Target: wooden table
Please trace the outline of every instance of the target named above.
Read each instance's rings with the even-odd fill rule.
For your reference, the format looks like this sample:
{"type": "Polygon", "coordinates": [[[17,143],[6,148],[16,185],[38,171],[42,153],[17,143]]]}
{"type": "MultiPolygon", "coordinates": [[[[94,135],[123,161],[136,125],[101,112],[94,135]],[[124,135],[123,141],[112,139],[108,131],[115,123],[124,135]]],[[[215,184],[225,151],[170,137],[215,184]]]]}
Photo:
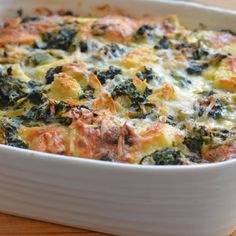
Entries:
{"type": "MultiPolygon", "coordinates": [[[[71,235],[76,235],[97,236],[105,236],[108,234],[93,232],[81,229],[77,229],[69,227],[61,226],[53,224],[36,221],[8,215],[4,214],[0,214],[0,235],[7,236],[23,236],[28,235],[26,236],[47,235],[64,235],[62,236],[71,235]]],[[[213,5],[230,9],[236,10],[236,4],[235,0],[193,0],[193,1],[206,4],[213,5]]],[[[236,236],[236,231],[235,233],[230,236],[236,236]]]]}

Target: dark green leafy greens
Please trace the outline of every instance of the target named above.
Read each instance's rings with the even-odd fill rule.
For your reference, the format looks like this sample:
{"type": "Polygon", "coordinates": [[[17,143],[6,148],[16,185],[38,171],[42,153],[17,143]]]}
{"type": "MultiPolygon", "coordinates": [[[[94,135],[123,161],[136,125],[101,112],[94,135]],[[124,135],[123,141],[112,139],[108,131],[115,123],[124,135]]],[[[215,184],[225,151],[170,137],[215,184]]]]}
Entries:
{"type": "Polygon", "coordinates": [[[121,96],[128,97],[131,103],[131,104],[129,108],[129,116],[131,119],[135,118],[144,119],[148,117],[152,120],[156,120],[159,115],[159,111],[156,107],[156,106],[148,102],[148,101],[147,97],[152,94],[152,90],[150,88],[146,87],[146,88],[143,93],[144,94],[140,94],[133,83],[132,79],[128,79],[116,86],[113,90],[111,94],[114,100],[121,96]]]}
{"type": "Polygon", "coordinates": [[[183,143],[187,146],[190,151],[194,153],[201,154],[201,149],[202,151],[203,144],[208,143],[210,140],[209,134],[206,128],[207,127],[201,126],[194,126],[192,132],[189,132],[187,136],[185,138],[183,143]]]}
{"type": "Polygon", "coordinates": [[[45,77],[46,83],[47,84],[51,84],[54,80],[54,75],[57,74],[61,73],[63,68],[62,66],[58,66],[54,68],[50,68],[47,72],[45,77]]]}
{"type": "Polygon", "coordinates": [[[120,45],[116,43],[110,43],[112,44],[107,44],[99,49],[99,52],[104,55],[108,57],[108,58],[119,57],[123,54],[125,53],[125,48],[120,45]]]}
{"type": "MultiPolygon", "coordinates": [[[[208,117],[212,117],[214,119],[218,119],[222,117],[223,116],[224,106],[223,102],[221,100],[217,99],[215,105],[210,109],[208,113],[208,117]]],[[[200,108],[198,112],[198,115],[201,117],[206,110],[207,108],[210,104],[210,102],[208,102],[205,104],[200,106],[200,108]]]]}
{"type": "Polygon", "coordinates": [[[95,98],[94,93],[95,89],[94,91],[94,87],[93,89],[92,87],[88,85],[87,87],[83,89],[83,94],[78,98],[81,99],[94,99],[95,98]]]}
{"type": "Polygon", "coordinates": [[[32,93],[33,90],[37,89],[38,85],[38,84],[33,81],[25,82],[16,78],[11,75],[11,71],[12,70],[8,69],[7,73],[1,73],[0,71],[0,106],[1,108],[5,108],[11,106],[15,106],[17,101],[22,98],[27,96],[32,93]]]}
{"type": "Polygon", "coordinates": [[[109,69],[104,71],[94,70],[94,73],[97,77],[101,83],[102,84],[106,84],[104,83],[108,80],[113,80],[116,75],[122,74],[122,70],[120,68],[112,66],[111,66],[108,68],[109,69]]]}
{"type": "Polygon", "coordinates": [[[176,81],[178,86],[184,88],[188,88],[192,83],[190,80],[182,76],[177,74],[177,73],[172,72],[171,75],[176,81]]]}
{"type": "Polygon", "coordinates": [[[165,36],[164,36],[159,40],[158,45],[157,43],[154,47],[154,49],[159,49],[157,50],[164,49],[168,49],[172,47],[172,45],[169,39],[165,36]]]}
{"type": "Polygon", "coordinates": [[[88,50],[89,49],[87,41],[83,40],[81,40],[78,44],[79,48],[81,52],[82,53],[86,53],[88,50]]]}
{"type": "Polygon", "coordinates": [[[206,69],[208,66],[208,64],[200,64],[193,61],[192,61],[188,64],[190,65],[186,68],[186,72],[190,75],[201,75],[204,69],[206,69]]]}
{"type": "Polygon", "coordinates": [[[202,95],[204,96],[198,100],[195,105],[194,108],[196,111],[199,117],[200,117],[206,112],[207,112],[207,116],[212,118],[214,119],[218,119],[222,117],[226,109],[226,105],[224,101],[218,97],[217,96],[213,91],[210,91],[206,96],[202,95]]]}
{"type": "Polygon", "coordinates": [[[140,79],[144,81],[145,79],[148,83],[149,82],[152,80],[157,78],[156,74],[155,73],[152,68],[146,68],[145,66],[144,70],[137,73],[136,76],[140,79]]]}
{"type": "Polygon", "coordinates": [[[132,103],[132,105],[131,106],[136,109],[138,109],[140,108],[140,104],[144,104],[147,103],[147,98],[152,92],[152,90],[148,88],[145,90],[143,95],[140,94],[136,89],[136,88],[131,79],[127,79],[122,83],[116,86],[113,90],[111,94],[114,99],[121,96],[127,96],[130,100],[132,103]]]}
{"type": "Polygon", "coordinates": [[[32,107],[25,115],[18,117],[24,125],[29,126],[35,126],[39,125],[39,122],[46,124],[57,123],[59,123],[66,126],[70,125],[72,123],[72,119],[69,117],[63,117],[63,114],[70,110],[72,108],[63,102],[60,102],[54,105],[55,112],[52,112],[52,110],[49,102],[47,101],[43,103],[32,107]]]}
{"type": "MultiPolygon", "coordinates": [[[[77,32],[74,28],[70,27],[64,27],[66,28],[62,28],[57,31],[54,32],[52,31],[47,32],[42,35],[42,39],[45,44],[42,48],[43,49],[59,49],[67,51],[71,48],[72,45],[77,32]]],[[[35,45],[35,46],[40,48],[40,46],[39,45],[35,45]]]]}
{"type": "Polygon", "coordinates": [[[108,156],[104,156],[102,157],[98,160],[108,162],[112,162],[112,158],[108,156]]]}
{"type": "Polygon", "coordinates": [[[197,49],[193,50],[191,59],[194,60],[200,60],[206,58],[209,54],[209,52],[202,48],[195,48],[197,49]]]}
{"type": "Polygon", "coordinates": [[[195,124],[193,127],[192,132],[188,131],[183,143],[186,145],[191,152],[197,154],[197,156],[201,157],[202,151],[204,146],[209,146],[220,145],[234,134],[230,131],[225,129],[215,128],[208,128],[204,126],[195,124]]]}
{"type": "Polygon", "coordinates": [[[29,101],[33,104],[38,105],[42,103],[47,99],[41,91],[37,90],[33,90],[28,96],[29,101]]]}
{"type": "Polygon", "coordinates": [[[143,157],[140,162],[141,165],[181,165],[182,163],[182,161],[185,157],[185,155],[180,151],[173,148],[166,148],[164,149],[158,150],[151,154],[143,157]]]}
{"type": "Polygon", "coordinates": [[[7,120],[1,120],[0,125],[0,126],[4,133],[5,139],[6,144],[10,146],[21,148],[25,148],[24,149],[28,148],[28,145],[21,139],[17,136],[18,130],[20,123],[16,120],[11,120],[5,121],[7,120]]]}
{"type": "Polygon", "coordinates": [[[27,84],[18,79],[11,77],[1,77],[0,80],[0,107],[3,108],[10,106],[14,106],[16,103],[16,101],[23,97],[28,93],[28,89],[27,84]]]}
{"type": "Polygon", "coordinates": [[[194,46],[190,43],[189,43],[181,41],[178,45],[176,45],[175,49],[178,50],[186,49],[190,49],[194,46]]]}
{"type": "Polygon", "coordinates": [[[229,130],[223,129],[214,129],[210,134],[213,140],[216,141],[216,140],[221,143],[222,142],[226,140],[226,139],[230,137],[231,134],[229,130]]]}
{"type": "Polygon", "coordinates": [[[174,117],[170,115],[169,114],[166,118],[166,123],[173,126],[177,126],[177,122],[176,122],[174,117]]]}
{"type": "Polygon", "coordinates": [[[138,30],[136,32],[135,37],[138,39],[143,39],[143,38],[151,36],[153,33],[154,28],[148,25],[144,25],[140,26],[138,30]]]}

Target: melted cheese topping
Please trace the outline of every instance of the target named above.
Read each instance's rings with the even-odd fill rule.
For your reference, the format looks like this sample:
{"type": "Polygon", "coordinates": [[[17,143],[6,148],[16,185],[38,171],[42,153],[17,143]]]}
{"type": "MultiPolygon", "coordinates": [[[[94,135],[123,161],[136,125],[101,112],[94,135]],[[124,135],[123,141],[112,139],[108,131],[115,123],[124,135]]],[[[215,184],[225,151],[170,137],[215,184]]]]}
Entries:
{"type": "Polygon", "coordinates": [[[236,36],[231,32],[197,31],[190,31],[181,26],[176,16],[148,18],[138,20],[122,16],[109,16],[99,19],[68,16],[32,16],[34,17],[17,18],[5,23],[3,28],[0,28],[0,124],[1,130],[0,141],[5,144],[40,151],[109,161],[159,165],[204,163],[220,161],[235,158],[236,154],[235,134],[236,112],[236,36]]]}

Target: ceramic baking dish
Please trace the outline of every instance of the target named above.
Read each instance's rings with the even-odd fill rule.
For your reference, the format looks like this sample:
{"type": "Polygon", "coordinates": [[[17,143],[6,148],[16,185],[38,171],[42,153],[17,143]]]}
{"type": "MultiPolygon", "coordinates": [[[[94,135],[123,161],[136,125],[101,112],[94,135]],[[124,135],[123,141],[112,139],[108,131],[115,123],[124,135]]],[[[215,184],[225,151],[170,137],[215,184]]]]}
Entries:
{"type": "MultiPolygon", "coordinates": [[[[236,160],[213,164],[193,166],[151,166],[153,167],[110,163],[48,154],[24,150],[0,145],[0,211],[33,218],[119,235],[139,236],[137,235],[179,236],[227,236],[236,229],[236,160]]],[[[23,0],[0,0],[0,16],[6,16],[15,15],[17,9],[22,8],[27,15],[36,7],[46,7],[54,9],[62,8],[71,9],[81,15],[88,15],[94,6],[109,3],[113,8],[117,8],[133,16],[140,16],[146,13],[153,15],[159,15],[176,14],[184,25],[191,28],[196,28],[201,22],[212,29],[226,29],[236,30],[236,14],[233,12],[175,1],[130,0],[125,1],[115,0],[88,0],[84,1],[44,0],[33,1],[23,0]]]]}

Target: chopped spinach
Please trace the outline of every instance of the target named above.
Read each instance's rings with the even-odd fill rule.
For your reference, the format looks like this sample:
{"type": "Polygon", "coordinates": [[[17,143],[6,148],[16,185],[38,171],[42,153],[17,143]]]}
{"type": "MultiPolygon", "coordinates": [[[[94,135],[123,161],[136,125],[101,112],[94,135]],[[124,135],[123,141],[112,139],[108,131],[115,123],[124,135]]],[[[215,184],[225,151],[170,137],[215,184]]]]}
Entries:
{"type": "Polygon", "coordinates": [[[212,55],[211,55],[210,59],[208,63],[211,65],[218,66],[223,59],[224,61],[225,57],[226,59],[228,55],[217,53],[212,55]]]}
{"type": "Polygon", "coordinates": [[[59,123],[65,126],[68,126],[72,123],[73,119],[69,117],[59,117],[58,119],[59,123]]]}
{"type": "Polygon", "coordinates": [[[12,67],[8,67],[6,71],[8,76],[12,76],[12,67]]]}
{"type": "Polygon", "coordinates": [[[43,93],[38,90],[33,90],[28,96],[28,98],[32,104],[34,104],[38,105],[46,101],[44,100],[47,99],[43,97],[43,93]]]}
{"type": "Polygon", "coordinates": [[[55,114],[56,116],[60,116],[65,113],[69,111],[72,107],[68,105],[68,104],[63,101],[58,102],[60,103],[55,104],[55,114]]]}
{"type": "MultiPolygon", "coordinates": [[[[208,116],[213,118],[214,119],[218,119],[222,117],[223,116],[224,106],[224,105],[218,98],[215,104],[210,110],[208,113],[208,116]]],[[[199,116],[202,116],[206,108],[206,106],[201,106],[201,107],[198,113],[199,116]]]]}
{"type": "Polygon", "coordinates": [[[21,148],[26,149],[28,149],[28,145],[21,139],[15,136],[9,136],[7,139],[7,140],[6,144],[10,146],[21,148]]]}
{"type": "Polygon", "coordinates": [[[148,96],[152,94],[153,90],[151,89],[147,86],[144,91],[143,96],[143,97],[147,98],[148,96]]]}
{"type": "Polygon", "coordinates": [[[81,54],[82,53],[86,53],[87,52],[89,48],[88,49],[88,44],[85,40],[81,40],[78,45],[80,49],[81,54]]]}
{"type": "Polygon", "coordinates": [[[104,83],[108,80],[113,80],[116,75],[122,74],[122,70],[120,68],[112,66],[110,66],[108,70],[104,71],[102,71],[94,70],[94,73],[97,77],[101,83],[102,84],[106,84],[104,83]]]}
{"type": "Polygon", "coordinates": [[[130,118],[138,118],[143,119],[150,115],[154,114],[156,118],[156,114],[155,112],[156,110],[154,105],[148,102],[147,98],[152,92],[152,90],[147,87],[146,88],[142,95],[136,90],[136,88],[131,79],[127,79],[126,81],[116,86],[113,90],[111,94],[113,98],[114,99],[118,98],[116,97],[124,96],[128,97],[131,102],[130,111],[130,118]]]}
{"type": "Polygon", "coordinates": [[[217,95],[213,95],[209,92],[208,96],[201,98],[197,101],[194,107],[194,108],[197,112],[198,116],[201,117],[207,109],[208,114],[207,112],[208,117],[210,117],[214,119],[218,119],[222,117],[224,112],[226,108],[226,106],[222,99],[218,98],[217,95]],[[212,100],[213,100],[214,104],[211,108],[210,105],[211,105],[212,100]]]}
{"type": "Polygon", "coordinates": [[[207,127],[201,126],[194,126],[192,132],[189,132],[187,136],[185,138],[183,143],[187,146],[189,150],[195,153],[200,154],[201,154],[201,151],[203,144],[208,142],[209,140],[209,134],[206,128],[207,127]]]}
{"type": "Polygon", "coordinates": [[[137,105],[135,106],[133,105],[130,110],[129,113],[129,118],[132,119],[144,119],[148,118],[149,120],[156,121],[160,114],[159,111],[154,104],[148,103],[144,103],[146,104],[139,104],[143,106],[139,106],[137,105]]]}
{"type": "Polygon", "coordinates": [[[28,125],[32,126],[29,124],[34,124],[38,122],[40,122],[48,124],[52,123],[54,121],[54,117],[51,113],[50,108],[47,103],[44,103],[38,106],[34,106],[28,111],[26,115],[20,117],[21,121],[22,120],[24,125],[28,125]]]}
{"type": "Polygon", "coordinates": [[[154,72],[152,68],[149,68],[149,69],[145,67],[143,71],[138,72],[136,75],[137,77],[144,81],[145,79],[148,83],[149,82],[154,79],[157,78],[157,77],[154,72]]]}
{"type": "Polygon", "coordinates": [[[57,74],[61,73],[63,68],[62,66],[58,66],[54,68],[50,68],[47,72],[45,77],[46,83],[47,84],[51,84],[54,80],[54,75],[57,74]]]}
{"type": "Polygon", "coordinates": [[[33,106],[25,115],[18,117],[24,125],[29,126],[33,126],[38,125],[39,122],[46,124],[56,123],[58,122],[66,126],[70,125],[72,121],[72,119],[68,117],[63,117],[63,114],[70,110],[72,108],[63,102],[60,102],[54,105],[55,111],[56,112],[52,112],[49,104],[48,101],[47,101],[42,104],[33,106]]]}
{"type": "Polygon", "coordinates": [[[166,148],[164,149],[158,150],[153,153],[143,157],[140,162],[139,164],[144,165],[182,165],[181,160],[185,158],[185,155],[180,151],[173,148],[166,148]]]}
{"type": "Polygon", "coordinates": [[[101,157],[99,160],[108,162],[112,162],[112,158],[110,156],[106,155],[106,156],[101,157]]]}
{"type": "Polygon", "coordinates": [[[202,48],[198,48],[196,49],[192,52],[192,56],[191,59],[194,60],[200,60],[205,57],[209,55],[209,52],[202,48]]]}
{"type": "Polygon", "coordinates": [[[5,108],[9,106],[13,106],[16,105],[16,101],[23,97],[27,96],[30,91],[31,87],[30,88],[31,83],[28,83],[23,81],[16,78],[11,75],[11,71],[10,69],[6,72],[9,74],[5,75],[1,73],[0,74],[0,106],[1,108],[5,108]]]}
{"type": "Polygon", "coordinates": [[[92,87],[88,85],[84,90],[83,88],[83,94],[78,98],[81,99],[94,99],[95,98],[94,95],[94,91],[95,91],[93,87],[92,89],[92,87]]]}
{"type": "Polygon", "coordinates": [[[69,50],[72,45],[77,32],[74,28],[62,28],[58,31],[54,32],[50,31],[43,34],[42,37],[43,40],[46,44],[46,46],[42,48],[44,49],[59,49],[67,51],[69,51],[69,50]]]}
{"type": "Polygon", "coordinates": [[[216,139],[220,141],[218,142],[222,142],[224,141],[229,137],[230,137],[231,134],[229,130],[223,129],[215,129],[211,131],[210,134],[213,140],[217,140],[216,139]]]}
{"type": "Polygon", "coordinates": [[[124,96],[124,95],[129,97],[132,101],[133,100],[137,97],[141,95],[136,91],[136,88],[131,79],[128,79],[126,80],[122,83],[116,86],[113,91],[111,95],[112,95],[113,98],[116,98],[120,96],[124,96]]]}
{"type": "Polygon", "coordinates": [[[183,88],[188,88],[192,83],[190,80],[182,76],[177,74],[177,73],[172,72],[171,75],[176,81],[178,86],[182,87],[183,88]]]}
{"type": "Polygon", "coordinates": [[[136,35],[134,35],[138,38],[140,38],[149,37],[151,35],[152,35],[154,28],[148,25],[142,25],[142,27],[141,25],[137,31],[136,30],[136,35]]]}
{"type": "Polygon", "coordinates": [[[173,126],[177,126],[177,122],[176,124],[174,117],[170,115],[169,114],[166,118],[166,123],[173,126]]]}
{"type": "Polygon", "coordinates": [[[28,148],[28,145],[21,139],[17,136],[18,130],[20,123],[16,120],[11,120],[7,122],[6,122],[2,120],[0,125],[4,132],[5,137],[5,141],[7,145],[20,148],[24,148],[24,149],[28,148]]]}
{"type": "Polygon", "coordinates": [[[176,50],[186,49],[187,48],[191,48],[194,46],[190,43],[184,42],[182,42],[176,46],[176,50]]]}
{"type": "MultiPolygon", "coordinates": [[[[50,124],[55,123],[59,123],[65,126],[68,126],[72,123],[73,119],[63,115],[72,109],[73,107],[63,101],[50,105],[50,102],[45,98],[43,101],[44,103],[39,104],[32,107],[31,108],[26,114],[18,117],[19,120],[23,125],[28,126],[37,126],[40,124],[38,123],[50,124]]],[[[80,106],[76,108],[80,108],[84,107],[85,109],[85,106],[80,106]]]]}
{"type": "Polygon", "coordinates": [[[192,163],[197,163],[195,164],[199,163],[197,164],[202,163],[203,160],[201,156],[199,155],[195,155],[197,154],[193,155],[187,155],[186,158],[190,160],[192,163]]]}
{"type": "Polygon", "coordinates": [[[120,45],[116,43],[110,43],[112,44],[107,44],[101,48],[100,47],[99,52],[106,56],[110,57],[110,58],[114,57],[118,57],[122,55],[125,51],[125,49],[120,45]]]}
{"type": "Polygon", "coordinates": [[[147,102],[146,99],[146,98],[150,93],[149,91],[144,95],[143,96],[137,92],[136,88],[131,79],[129,79],[124,82],[116,86],[112,92],[112,94],[111,94],[113,98],[114,99],[120,96],[127,96],[130,100],[132,103],[131,107],[138,110],[140,109],[140,104],[144,104],[147,102]]]}
{"type": "Polygon", "coordinates": [[[153,47],[155,48],[153,49],[159,49],[157,50],[162,49],[168,49],[172,47],[172,45],[169,39],[165,36],[163,36],[159,41],[159,43],[153,47]]]}
{"type": "Polygon", "coordinates": [[[188,67],[186,68],[186,72],[190,75],[201,75],[204,69],[208,67],[208,64],[199,64],[195,62],[191,61],[193,62],[190,62],[188,67]]]}

